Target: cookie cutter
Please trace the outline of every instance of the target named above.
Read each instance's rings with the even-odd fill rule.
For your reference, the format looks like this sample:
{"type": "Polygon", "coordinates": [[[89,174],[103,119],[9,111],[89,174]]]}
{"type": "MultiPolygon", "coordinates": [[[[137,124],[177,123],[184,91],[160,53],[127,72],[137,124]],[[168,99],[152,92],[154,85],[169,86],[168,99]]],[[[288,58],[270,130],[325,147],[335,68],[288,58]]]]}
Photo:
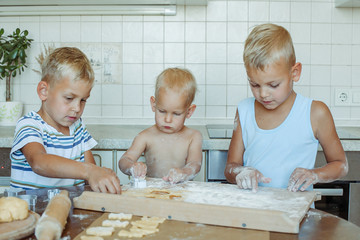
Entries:
{"type": "Polygon", "coordinates": [[[146,188],[147,184],[146,180],[144,179],[134,178],[133,180],[133,184],[134,188],[146,188]]]}
{"type": "Polygon", "coordinates": [[[21,188],[12,188],[8,189],[5,189],[4,194],[5,197],[16,197],[20,194],[23,193],[25,193],[25,190],[21,188]]]}
{"type": "Polygon", "coordinates": [[[56,195],[60,193],[60,190],[58,189],[49,189],[47,193],[48,199],[50,200],[56,195]]]}
{"type": "Polygon", "coordinates": [[[18,195],[17,197],[24,200],[28,203],[28,206],[29,210],[35,211],[35,208],[37,200],[37,196],[35,195],[18,195]]]}

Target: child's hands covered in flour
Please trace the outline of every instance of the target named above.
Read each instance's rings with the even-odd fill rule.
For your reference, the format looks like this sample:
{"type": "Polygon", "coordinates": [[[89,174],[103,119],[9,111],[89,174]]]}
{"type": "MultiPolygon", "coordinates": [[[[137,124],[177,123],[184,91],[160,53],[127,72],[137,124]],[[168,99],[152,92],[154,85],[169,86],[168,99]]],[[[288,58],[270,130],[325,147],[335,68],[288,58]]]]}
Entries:
{"type": "Polygon", "coordinates": [[[299,190],[301,191],[305,191],[310,185],[318,183],[319,181],[318,175],[313,170],[301,168],[296,168],[291,175],[289,180],[288,187],[287,189],[290,191],[295,192],[299,190]]]}
{"type": "Polygon", "coordinates": [[[260,172],[256,169],[251,167],[241,167],[238,174],[236,176],[236,184],[242,189],[252,189],[253,192],[257,192],[259,182],[268,183],[272,180],[271,179],[266,177],[260,172]]]}
{"type": "Polygon", "coordinates": [[[131,176],[135,178],[140,178],[144,179],[146,175],[147,171],[147,165],[142,162],[135,162],[130,169],[131,176]]]}
{"type": "Polygon", "coordinates": [[[172,183],[170,184],[174,184],[185,181],[187,176],[183,169],[175,168],[171,168],[166,176],[163,177],[163,180],[172,183]]]}

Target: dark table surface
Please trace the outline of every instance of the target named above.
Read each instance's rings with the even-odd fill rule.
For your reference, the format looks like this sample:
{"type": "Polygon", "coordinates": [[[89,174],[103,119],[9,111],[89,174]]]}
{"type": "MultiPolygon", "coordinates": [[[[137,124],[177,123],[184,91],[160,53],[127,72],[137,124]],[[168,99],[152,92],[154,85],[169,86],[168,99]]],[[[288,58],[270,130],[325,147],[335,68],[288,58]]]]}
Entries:
{"type": "MultiPolygon", "coordinates": [[[[349,240],[356,239],[360,239],[360,227],[345,220],[328,213],[314,209],[310,209],[301,222],[299,234],[291,234],[274,232],[270,232],[266,238],[266,239],[279,240],[302,239],[306,240],[319,239],[333,240],[344,239],[349,240]]],[[[78,209],[72,207],[69,214],[65,228],[62,235],[62,240],[73,239],[84,230],[95,220],[104,213],[100,212],[78,209]]],[[[32,210],[41,215],[44,211],[49,201],[47,194],[48,189],[39,189],[37,190],[27,190],[25,194],[37,195],[37,201],[32,210]]],[[[71,199],[80,195],[85,190],[90,190],[88,186],[83,187],[79,187],[59,188],[68,190],[71,199]]],[[[218,226],[216,231],[223,231],[227,228],[218,226]]],[[[206,231],[205,227],[199,227],[199,236],[202,231],[206,231]]],[[[186,235],[180,236],[176,239],[188,239],[186,235]]],[[[196,223],[188,223],[187,227],[192,226],[196,227],[196,223]]],[[[34,235],[24,238],[26,239],[36,239],[34,235]]],[[[244,234],[245,229],[241,229],[244,234]]],[[[213,239],[218,239],[218,237],[214,237],[213,239]]],[[[248,237],[246,239],[253,239],[248,237]]],[[[211,239],[208,237],[205,239],[211,239]]],[[[198,239],[203,239],[199,237],[198,239]]]]}

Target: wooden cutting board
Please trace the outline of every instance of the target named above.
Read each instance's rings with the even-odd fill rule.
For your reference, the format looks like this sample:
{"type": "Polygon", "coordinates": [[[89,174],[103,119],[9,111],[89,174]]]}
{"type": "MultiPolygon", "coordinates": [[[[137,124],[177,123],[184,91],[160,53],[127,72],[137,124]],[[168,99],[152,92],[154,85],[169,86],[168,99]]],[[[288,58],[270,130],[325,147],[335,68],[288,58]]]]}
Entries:
{"type": "Polygon", "coordinates": [[[84,209],[108,212],[119,212],[130,213],[141,216],[155,216],[182,221],[251,229],[291,233],[298,233],[300,223],[310,206],[318,196],[315,192],[290,192],[284,189],[266,188],[260,188],[256,194],[251,191],[239,189],[236,185],[204,182],[187,182],[183,184],[171,185],[159,179],[148,179],[148,184],[147,188],[141,189],[135,189],[125,185],[122,195],[109,194],[90,192],[85,192],[80,196],[74,199],[74,207],[84,209]]]}
{"type": "Polygon", "coordinates": [[[26,237],[30,235],[34,232],[37,221],[39,219],[39,215],[35,212],[29,211],[29,216],[25,219],[20,221],[16,221],[7,223],[0,223],[0,240],[15,240],[20,239],[26,237]]]}
{"type": "MultiPolygon", "coordinates": [[[[159,232],[142,237],[141,240],[158,240],[181,239],[219,239],[226,240],[230,239],[253,240],[270,240],[270,233],[265,231],[251,230],[246,230],[238,228],[226,228],[218,226],[199,224],[183,222],[184,221],[167,220],[159,225],[159,232]]],[[[108,219],[108,213],[104,213],[104,214],[93,222],[89,227],[96,227],[102,225],[102,221],[108,219]]],[[[121,240],[125,238],[118,236],[118,232],[124,228],[115,228],[115,232],[111,236],[103,237],[104,240],[112,240],[116,239],[121,240]]],[[[76,237],[74,240],[81,240],[81,236],[86,235],[86,229],[78,235],[76,237]]],[[[142,219],[140,216],[134,216],[128,221],[134,221],[142,219]]],[[[129,230],[132,224],[130,224],[124,229],[129,230]]]]}

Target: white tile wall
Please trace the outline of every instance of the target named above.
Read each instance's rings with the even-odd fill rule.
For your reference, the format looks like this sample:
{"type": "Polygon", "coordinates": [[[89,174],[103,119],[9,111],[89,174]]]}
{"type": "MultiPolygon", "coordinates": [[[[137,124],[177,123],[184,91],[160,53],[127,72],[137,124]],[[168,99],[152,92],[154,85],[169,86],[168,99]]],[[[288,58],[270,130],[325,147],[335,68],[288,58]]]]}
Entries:
{"type": "MultiPolygon", "coordinates": [[[[30,69],[39,69],[35,58],[40,52],[44,44],[58,46],[76,46],[82,49],[93,62],[96,75],[96,83],[83,116],[90,122],[94,119],[101,119],[104,123],[108,118],[118,122],[131,118],[153,122],[153,116],[148,99],[153,95],[155,78],[164,68],[177,66],[189,68],[196,77],[199,87],[195,102],[198,106],[191,120],[204,122],[219,121],[232,122],[237,104],[241,99],[251,96],[243,63],[242,57],[244,42],[251,27],[259,23],[272,22],[286,27],[292,35],[298,60],[303,64],[302,78],[295,85],[295,90],[302,94],[325,102],[330,108],[336,121],[360,123],[360,107],[342,107],[334,106],[334,89],[343,87],[360,88],[360,8],[335,8],[333,0],[210,0],[207,6],[178,6],[177,16],[102,16],[0,17],[1,25],[8,33],[18,27],[29,30],[30,36],[35,39],[29,52],[29,68],[14,81],[14,98],[25,102],[25,111],[39,108],[39,102],[35,89],[40,76],[30,69]]],[[[0,91],[4,92],[4,82],[0,81],[0,91]]],[[[4,97],[1,93],[0,100],[4,97]]]]}

